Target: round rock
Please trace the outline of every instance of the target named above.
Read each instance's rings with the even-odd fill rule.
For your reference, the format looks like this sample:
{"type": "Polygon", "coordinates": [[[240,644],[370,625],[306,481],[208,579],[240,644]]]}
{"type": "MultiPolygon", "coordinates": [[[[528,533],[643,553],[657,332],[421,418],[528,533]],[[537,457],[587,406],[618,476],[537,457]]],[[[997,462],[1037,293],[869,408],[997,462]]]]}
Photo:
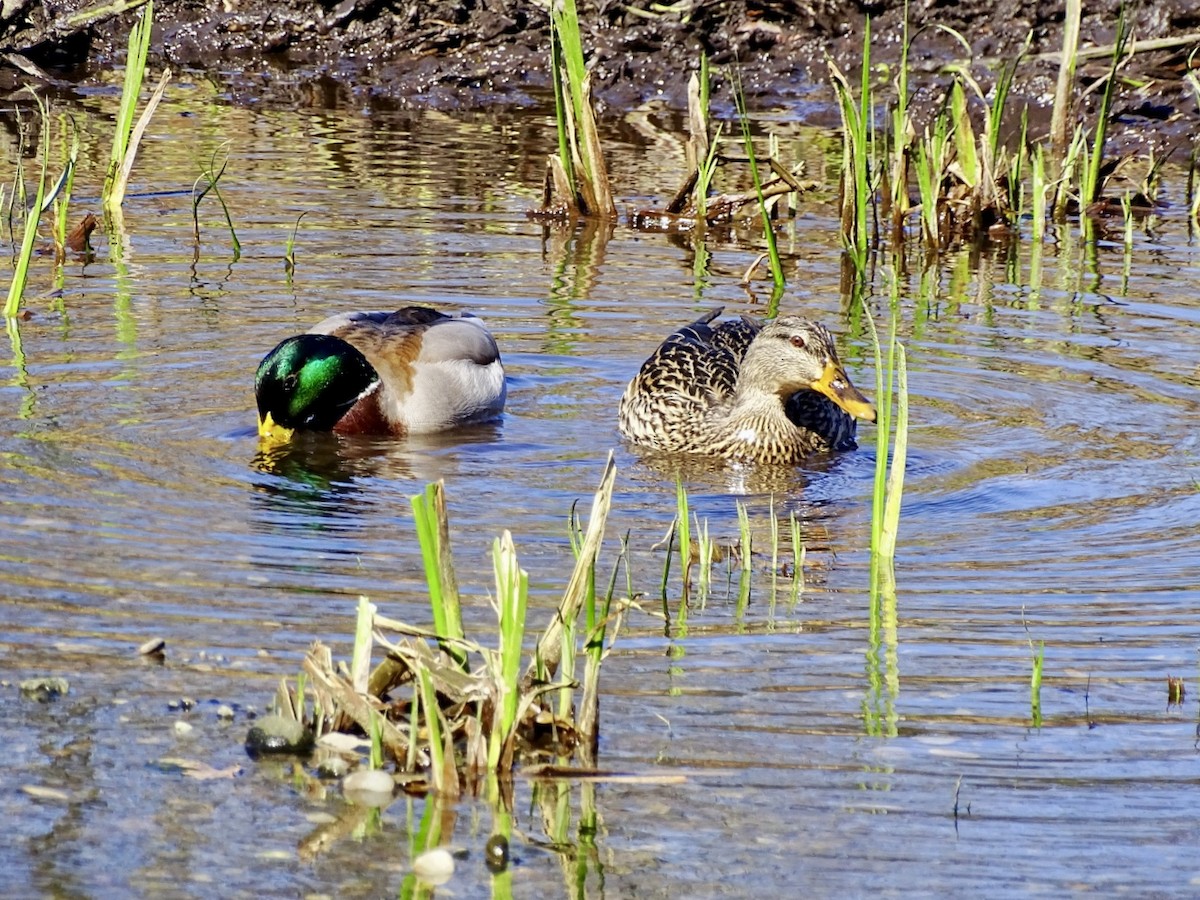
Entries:
{"type": "Polygon", "coordinates": [[[488,869],[495,873],[503,872],[508,865],[510,852],[508,839],[503,834],[495,834],[490,837],[485,846],[485,863],[488,869]]]}
{"type": "Polygon", "coordinates": [[[252,758],[270,754],[282,754],[303,755],[309,753],[313,746],[313,734],[299,722],[277,715],[270,715],[258,718],[248,732],[245,745],[248,754],[252,758]]]}
{"type": "Polygon", "coordinates": [[[358,769],[343,778],[342,787],[344,796],[353,803],[363,806],[383,807],[392,801],[395,782],[390,773],[382,770],[358,769]]]}

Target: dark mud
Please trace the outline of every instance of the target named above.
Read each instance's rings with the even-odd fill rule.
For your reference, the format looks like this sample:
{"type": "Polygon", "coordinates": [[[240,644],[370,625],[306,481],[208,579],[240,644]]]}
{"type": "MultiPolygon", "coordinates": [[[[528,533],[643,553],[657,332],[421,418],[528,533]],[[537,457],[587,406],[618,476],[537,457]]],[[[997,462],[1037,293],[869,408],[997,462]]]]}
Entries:
{"type": "MultiPolygon", "coordinates": [[[[338,102],[455,108],[527,103],[547,90],[548,11],[533,0],[409,0],[344,0],[340,3],[260,0],[158,0],[153,53],[171,66],[219,72],[237,95],[292,105],[325,105],[338,102]]],[[[826,60],[831,58],[846,68],[858,65],[868,15],[875,38],[873,59],[885,64],[898,59],[905,10],[901,2],[845,3],[834,0],[697,0],[674,4],[605,3],[580,2],[585,47],[590,52],[599,104],[621,112],[654,98],[674,107],[685,106],[685,84],[703,52],[718,66],[738,65],[747,93],[759,105],[812,101],[817,116],[829,115],[826,60]]],[[[1050,100],[1062,35],[1062,4],[1022,0],[1007,4],[929,1],[909,5],[916,86],[928,85],[946,63],[967,58],[965,48],[941,26],[956,30],[972,47],[971,63],[984,84],[998,63],[1015,58],[1028,38],[1032,44],[1018,74],[1016,95],[1037,104],[1050,100]]],[[[1175,47],[1136,54],[1126,70],[1137,85],[1126,85],[1116,110],[1132,130],[1163,133],[1180,114],[1195,112],[1195,101],[1182,77],[1199,42],[1200,8],[1193,0],[1151,0],[1136,7],[1136,40],[1182,38],[1175,47]]],[[[26,57],[56,79],[75,82],[121,58],[132,12],[118,13],[81,25],[67,19],[83,3],[5,0],[0,25],[0,49],[26,57]]],[[[1080,46],[1102,46],[1113,41],[1120,1],[1086,3],[1080,46]]],[[[1081,62],[1081,85],[1104,74],[1107,59],[1081,62]]],[[[15,67],[0,71],[0,87],[14,86],[30,76],[15,67]]]]}

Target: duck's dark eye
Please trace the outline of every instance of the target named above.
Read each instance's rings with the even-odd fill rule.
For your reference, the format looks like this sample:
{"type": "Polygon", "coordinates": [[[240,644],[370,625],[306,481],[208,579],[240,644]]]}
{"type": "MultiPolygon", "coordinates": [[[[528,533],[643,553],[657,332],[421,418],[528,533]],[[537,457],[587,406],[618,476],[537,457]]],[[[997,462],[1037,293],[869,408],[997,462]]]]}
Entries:
{"type": "Polygon", "coordinates": [[[294,390],[298,383],[298,376],[294,373],[293,373],[286,376],[282,381],[282,385],[284,390],[289,392],[294,390]]]}
{"type": "Polygon", "coordinates": [[[806,342],[804,337],[800,335],[792,335],[789,340],[792,346],[802,350],[806,347],[806,342]]]}

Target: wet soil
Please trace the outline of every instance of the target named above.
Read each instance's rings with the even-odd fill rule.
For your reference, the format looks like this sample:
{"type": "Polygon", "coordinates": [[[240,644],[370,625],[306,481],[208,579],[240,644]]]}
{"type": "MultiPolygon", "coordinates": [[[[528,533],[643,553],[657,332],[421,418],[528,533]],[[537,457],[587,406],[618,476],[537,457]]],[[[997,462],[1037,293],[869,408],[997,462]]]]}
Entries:
{"type": "MultiPolygon", "coordinates": [[[[546,5],[524,0],[343,0],[339,2],[224,0],[219,5],[195,0],[161,0],[155,5],[157,62],[193,69],[218,70],[249,98],[316,107],[340,100],[405,106],[472,107],[525,103],[547,89],[548,14],[546,5]]],[[[673,4],[630,4],[606,1],[578,4],[600,105],[623,111],[655,98],[682,108],[687,80],[703,52],[718,66],[738,64],[747,93],[761,105],[807,99],[827,80],[827,58],[847,67],[858,65],[867,18],[875,35],[873,59],[885,64],[898,59],[905,6],[896,0],[845,3],[838,0],[695,0],[673,4]]],[[[1006,4],[928,1],[909,5],[913,67],[926,85],[946,63],[967,57],[952,29],[971,46],[973,65],[984,82],[998,63],[1015,58],[1028,38],[1030,50],[1018,73],[1017,94],[1036,103],[1048,103],[1058,62],[1050,56],[1061,47],[1063,12],[1059,4],[1022,0],[1006,4]]],[[[68,20],[83,0],[37,3],[26,0],[5,0],[0,15],[0,49],[21,54],[58,79],[79,80],[89,68],[108,66],[122,57],[132,12],[115,13],[83,25],[68,20]]],[[[1135,10],[1135,39],[1180,38],[1178,46],[1137,54],[1126,70],[1138,84],[1126,86],[1117,111],[1142,130],[1163,131],[1178,113],[1195,111],[1195,101],[1183,78],[1200,30],[1200,8],[1190,0],[1149,0],[1135,10]]],[[[1086,3],[1080,46],[1104,46],[1113,40],[1121,0],[1086,3]]],[[[1106,58],[1080,64],[1084,86],[1107,70],[1106,58]]],[[[18,83],[28,75],[14,67],[0,73],[2,87],[18,83]]]]}

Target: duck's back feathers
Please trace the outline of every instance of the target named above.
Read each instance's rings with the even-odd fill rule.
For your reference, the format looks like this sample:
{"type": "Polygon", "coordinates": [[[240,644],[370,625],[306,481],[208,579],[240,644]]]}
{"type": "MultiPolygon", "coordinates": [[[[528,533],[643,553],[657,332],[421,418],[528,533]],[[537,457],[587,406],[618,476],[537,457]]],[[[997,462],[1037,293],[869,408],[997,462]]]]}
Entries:
{"type": "Polygon", "coordinates": [[[470,315],[454,317],[426,307],[407,307],[393,312],[379,311],[344,313],[327,318],[311,330],[343,339],[363,354],[380,375],[381,386],[377,394],[363,398],[362,409],[354,409],[334,430],[344,433],[380,430],[380,421],[389,425],[385,430],[395,434],[435,432],[494,418],[502,412],[507,395],[498,345],[479,318],[470,315]]]}

